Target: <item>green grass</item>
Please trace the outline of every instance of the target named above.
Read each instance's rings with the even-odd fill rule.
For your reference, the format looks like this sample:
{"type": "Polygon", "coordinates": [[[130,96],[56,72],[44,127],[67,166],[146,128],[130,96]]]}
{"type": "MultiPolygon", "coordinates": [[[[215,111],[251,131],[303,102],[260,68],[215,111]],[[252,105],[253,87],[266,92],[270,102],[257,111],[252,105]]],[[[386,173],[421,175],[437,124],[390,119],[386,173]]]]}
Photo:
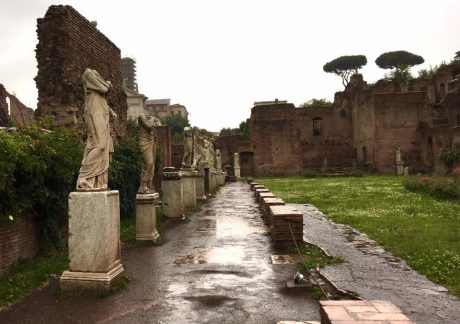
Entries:
{"type": "MultiPolygon", "coordinates": [[[[299,248],[301,255],[307,257],[307,260],[302,262],[300,265],[300,269],[302,273],[307,274],[309,270],[318,267],[323,267],[327,265],[338,264],[346,262],[344,258],[340,257],[326,256],[318,247],[306,245],[299,248]]],[[[296,247],[288,248],[289,252],[293,253],[298,254],[298,251],[296,247]]]]}
{"type": "Polygon", "coordinates": [[[19,261],[17,265],[12,268],[9,273],[0,278],[0,310],[7,307],[43,285],[50,278],[55,275],[60,275],[64,270],[68,268],[68,263],[67,256],[60,255],[48,258],[40,257],[19,261]]]}
{"type": "Polygon", "coordinates": [[[451,292],[460,298],[460,203],[456,201],[441,201],[422,193],[407,192],[402,185],[402,178],[386,176],[370,176],[359,178],[271,178],[257,179],[257,182],[268,186],[274,194],[288,202],[313,204],[334,221],[338,223],[348,224],[363,232],[383,246],[394,255],[402,258],[414,269],[425,275],[431,280],[447,287],[451,292]]]}
{"type": "MultiPolygon", "coordinates": [[[[129,218],[122,218],[120,222],[120,238],[123,243],[136,243],[136,219],[134,216],[129,218]]],[[[157,229],[160,228],[165,221],[165,217],[162,209],[157,207],[156,212],[156,223],[157,229]]]]}

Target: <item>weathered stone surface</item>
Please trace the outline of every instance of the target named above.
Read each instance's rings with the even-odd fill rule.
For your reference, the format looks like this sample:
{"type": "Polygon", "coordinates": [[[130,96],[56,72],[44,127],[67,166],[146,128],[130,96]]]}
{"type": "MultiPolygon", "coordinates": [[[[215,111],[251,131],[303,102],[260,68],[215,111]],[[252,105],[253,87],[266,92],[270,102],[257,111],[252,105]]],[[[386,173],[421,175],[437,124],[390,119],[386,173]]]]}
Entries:
{"type": "Polygon", "coordinates": [[[195,184],[196,179],[195,174],[196,176],[196,172],[182,172],[182,179],[181,177],[183,192],[183,203],[185,208],[192,208],[196,207],[197,196],[196,191],[196,182],[195,184]]]}
{"type": "Polygon", "coordinates": [[[152,193],[150,194],[136,194],[136,240],[141,241],[156,241],[160,236],[157,230],[156,225],[156,202],[159,198],[159,193],[152,193]]]}
{"type": "Polygon", "coordinates": [[[21,126],[34,119],[34,110],[24,105],[16,96],[9,93],[1,83],[0,85],[0,127],[4,127],[8,126],[9,122],[9,117],[11,117],[11,120],[17,125],[21,126]],[[9,105],[8,107],[7,97],[9,100],[9,105]]]}
{"type": "Polygon", "coordinates": [[[114,280],[123,270],[120,259],[120,216],[118,191],[102,191],[98,192],[72,192],[69,196],[69,238],[68,245],[70,262],[68,271],[64,272],[61,278],[61,289],[67,289],[81,288],[96,289],[103,287],[110,287],[114,280]]]}
{"type": "Polygon", "coordinates": [[[164,172],[162,178],[161,184],[162,192],[162,204],[164,213],[167,217],[176,218],[180,218],[184,216],[184,198],[182,181],[180,172],[164,172]]]}
{"type": "Polygon", "coordinates": [[[120,50],[114,44],[83,16],[70,6],[49,6],[44,18],[37,19],[37,32],[39,41],[36,48],[36,56],[38,64],[38,73],[35,79],[38,90],[38,106],[35,113],[37,117],[52,116],[55,124],[76,129],[83,133],[83,122],[84,94],[81,76],[86,68],[96,69],[105,80],[110,80],[114,89],[108,93],[108,105],[117,112],[118,118],[114,131],[118,138],[124,137],[127,120],[127,97],[122,88],[122,75],[120,50]]]}
{"type": "Polygon", "coordinates": [[[388,301],[375,301],[353,300],[342,300],[338,301],[320,301],[321,309],[320,308],[321,318],[321,323],[328,324],[342,323],[343,324],[358,324],[362,323],[375,324],[390,324],[394,323],[405,324],[415,324],[408,317],[403,314],[400,309],[388,301]]]}
{"type": "Polygon", "coordinates": [[[204,173],[202,169],[202,172],[195,175],[196,195],[196,200],[199,201],[205,201],[206,199],[204,181],[204,173]]]}

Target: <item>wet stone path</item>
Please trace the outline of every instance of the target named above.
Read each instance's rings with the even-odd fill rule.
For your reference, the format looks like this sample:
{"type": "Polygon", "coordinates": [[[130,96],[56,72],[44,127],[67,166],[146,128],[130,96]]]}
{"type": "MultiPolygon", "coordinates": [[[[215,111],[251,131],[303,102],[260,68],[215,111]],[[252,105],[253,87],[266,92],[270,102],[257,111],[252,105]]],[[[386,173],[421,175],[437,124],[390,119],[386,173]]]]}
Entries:
{"type": "Polygon", "coordinates": [[[56,296],[56,282],[29,296],[6,312],[0,313],[0,323],[197,323],[275,323],[281,320],[319,320],[318,303],[310,298],[304,289],[286,289],[286,282],[296,271],[296,265],[272,265],[270,256],[273,252],[271,243],[252,192],[246,184],[237,182],[226,185],[196,213],[183,223],[170,223],[160,231],[167,242],[160,246],[148,246],[140,245],[123,250],[123,264],[131,281],[128,287],[119,293],[103,298],[91,294],[76,296],[56,296]]]}
{"type": "Polygon", "coordinates": [[[291,204],[304,214],[304,238],[308,241],[323,248],[327,253],[345,258],[348,262],[341,264],[327,267],[321,271],[339,288],[358,293],[359,296],[367,300],[383,300],[390,301],[399,307],[406,316],[420,324],[460,324],[460,300],[448,292],[446,288],[433,283],[407,266],[405,262],[393,256],[364,234],[348,226],[334,223],[326,218],[318,209],[311,205],[291,204]]]}

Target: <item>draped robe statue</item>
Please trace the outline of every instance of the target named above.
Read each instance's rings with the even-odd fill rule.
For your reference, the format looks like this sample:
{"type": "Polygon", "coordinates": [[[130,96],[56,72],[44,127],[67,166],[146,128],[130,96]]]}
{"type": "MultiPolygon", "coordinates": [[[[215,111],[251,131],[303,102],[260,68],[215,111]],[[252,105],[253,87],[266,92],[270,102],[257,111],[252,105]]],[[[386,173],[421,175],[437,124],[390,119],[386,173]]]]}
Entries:
{"type": "Polygon", "coordinates": [[[216,149],[215,153],[216,161],[216,167],[217,171],[222,171],[222,163],[221,154],[219,149],[216,149]]]}
{"type": "Polygon", "coordinates": [[[192,164],[193,143],[192,131],[190,127],[185,127],[184,130],[184,153],[182,162],[182,166],[186,168],[191,168],[192,164]]]}
{"type": "Polygon", "coordinates": [[[204,139],[197,130],[194,130],[193,137],[193,144],[194,142],[193,149],[193,155],[194,159],[193,164],[193,168],[197,169],[200,167],[200,163],[203,157],[204,147],[204,139]]]}
{"type": "Polygon", "coordinates": [[[139,147],[144,161],[141,172],[141,182],[138,191],[139,194],[149,194],[155,192],[153,181],[155,169],[155,161],[157,145],[157,137],[155,127],[162,124],[158,118],[141,114],[138,118],[139,126],[139,147]]]}
{"type": "Polygon", "coordinates": [[[83,74],[83,82],[85,94],[84,121],[88,136],[81,167],[79,173],[77,183],[77,190],[106,190],[108,187],[108,171],[110,159],[113,152],[113,141],[110,133],[109,114],[114,118],[118,116],[108,105],[106,95],[112,86],[110,81],[106,81],[101,77],[97,71],[87,68],[83,74]]]}

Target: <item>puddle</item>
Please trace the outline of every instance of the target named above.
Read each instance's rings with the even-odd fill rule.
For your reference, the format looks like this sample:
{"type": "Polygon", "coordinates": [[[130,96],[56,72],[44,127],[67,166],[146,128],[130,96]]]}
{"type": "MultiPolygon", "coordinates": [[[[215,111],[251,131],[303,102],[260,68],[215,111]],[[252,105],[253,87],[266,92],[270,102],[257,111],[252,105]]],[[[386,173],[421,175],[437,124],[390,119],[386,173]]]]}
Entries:
{"type": "Polygon", "coordinates": [[[228,265],[233,264],[239,265],[239,264],[243,263],[245,256],[244,248],[241,246],[227,246],[225,247],[217,247],[207,251],[203,251],[188,255],[184,257],[177,258],[173,263],[180,266],[182,265],[201,264],[207,263],[228,265]]]}

